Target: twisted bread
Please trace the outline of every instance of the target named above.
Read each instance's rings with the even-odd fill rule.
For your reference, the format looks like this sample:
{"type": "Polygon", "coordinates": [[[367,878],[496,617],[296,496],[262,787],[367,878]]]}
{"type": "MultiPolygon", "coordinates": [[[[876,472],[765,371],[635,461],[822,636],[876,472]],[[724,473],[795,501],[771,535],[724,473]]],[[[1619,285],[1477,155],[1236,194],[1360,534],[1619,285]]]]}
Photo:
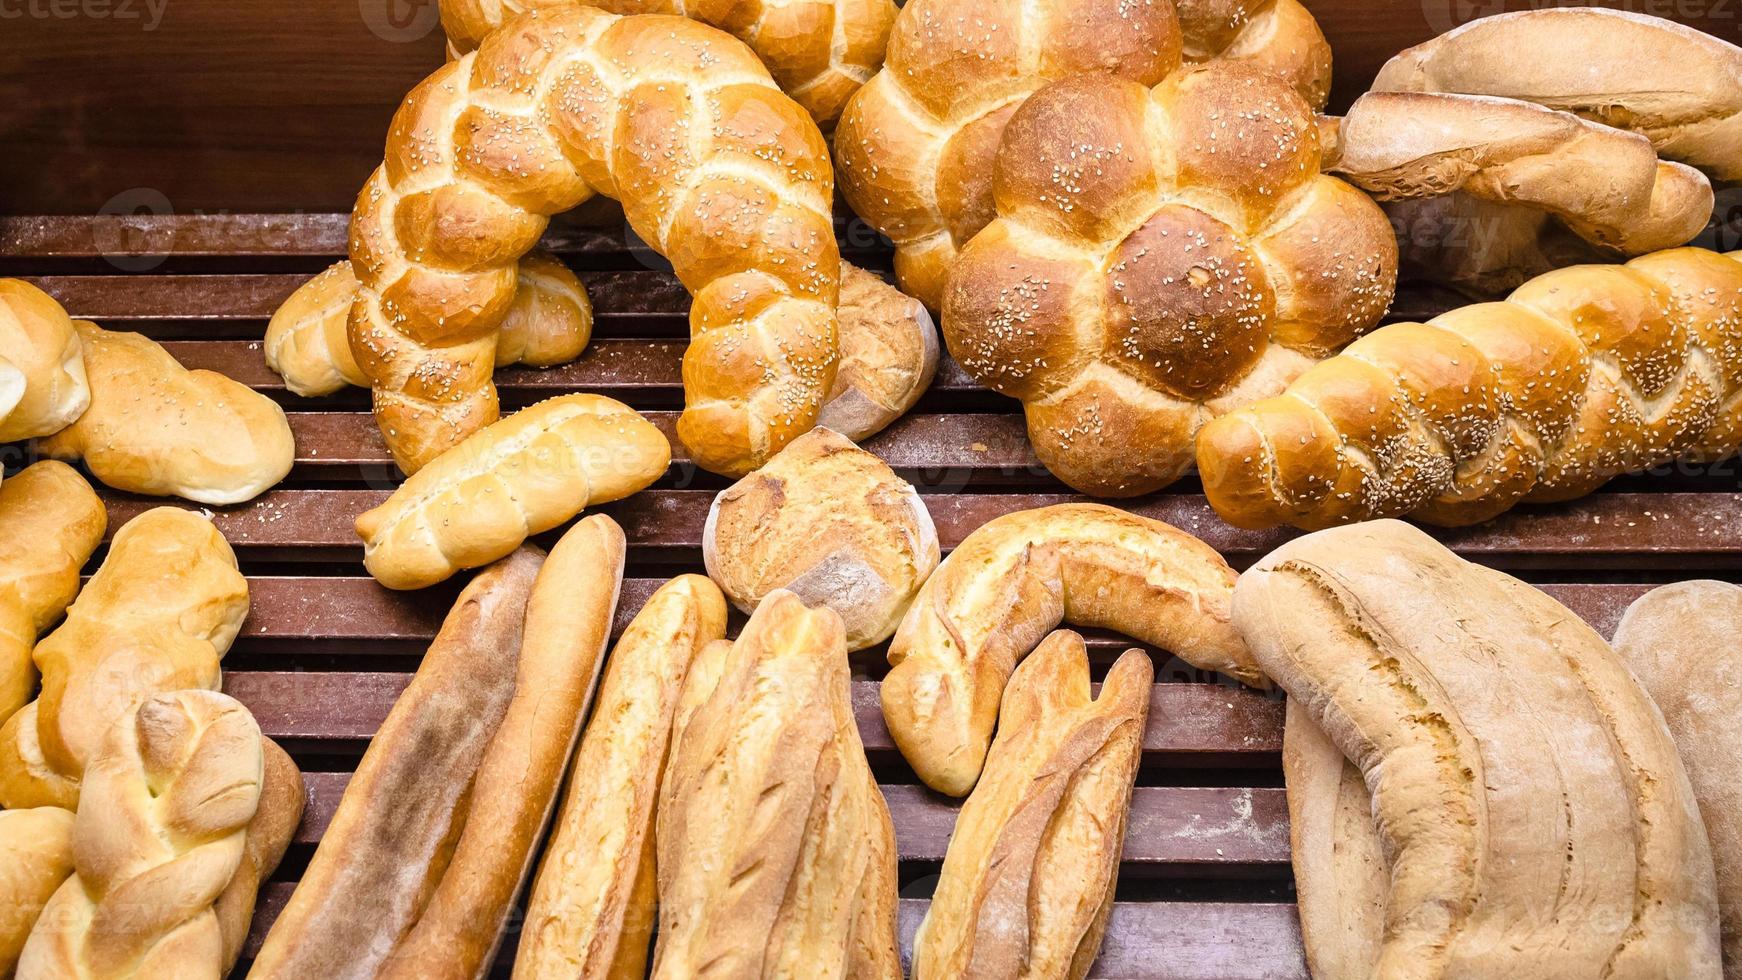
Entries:
{"type": "Polygon", "coordinates": [[[360,194],[352,222],[351,259],[362,288],[350,314],[349,337],[358,366],[373,384],[377,419],[400,466],[412,472],[497,416],[493,368],[496,331],[516,292],[516,263],[541,235],[548,217],[600,192],[620,199],[632,228],[672,262],[677,275],[695,294],[684,371],[687,404],[677,430],[699,466],[736,476],[747,472],[813,424],[834,376],[839,259],[830,216],[832,183],[826,147],[813,122],[777,89],[752,52],[727,35],[686,19],[654,16],[619,18],[588,7],[564,6],[522,14],[488,36],[479,50],[441,68],[410,94],[395,117],[384,162],[360,194]]]}
{"type": "Polygon", "coordinates": [[[1178,72],[1153,90],[1107,75],[1081,76],[1052,84],[1031,97],[1011,119],[998,160],[997,218],[961,251],[944,306],[942,328],[955,359],[984,385],[1023,401],[1034,451],[1053,473],[1078,490],[1103,497],[1148,493],[1177,479],[1190,465],[1193,439],[1204,422],[1280,390],[1290,379],[1379,321],[1390,300],[1396,276],[1396,240],[1377,205],[1347,184],[1319,173],[1319,134],[1310,110],[1281,80],[1248,66],[1214,63],[1178,72]]]}
{"type": "Polygon", "coordinates": [[[1580,266],[1548,273],[1524,285],[1504,302],[1464,307],[1422,324],[1393,324],[1374,332],[1300,377],[1284,394],[1215,421],[1199,437],[1198,461],[1207,496],[1220,515],[1240,527],[1267,527],[1286,522],[1306,529],[1405,513],[1432,524],[1465,525],[1488,519],[1521,501],[1562,501],[1584,495],[1615,476],[1675,460],[1712,461],[1732,454],[1742,438],[1742,258],[1685,247],[1637,258],[1623,266],[1580,266]]]}
{"type": "Polygon", "coordinates": [[[969,535],[927,580],[897,630],[888,655],[892,669],[881,685],[883,714],[897,746],[922,779],[937,791],[965,796],[977,781],[997,718],[1000,697],[1016,664],[1062,622],[1109,628],[1178,655],[1196,665],[1257,685],[1264,679],[1227,619],[1235,573],[1210,546],[1172,526],[1097,504],[1064,504],[1000,516],[969,535]]]}
{"type": "Polygon", "coordinates": [[[294,439],[283,410],[265,396],[219,373],[203,370],[188,371],[157,343],[138,334],[107,331],[87,321],[75,321],[91,390],[91,405],[73,424],[36,444],[47,456],[82,460],[97,480],[117,489],[148,495],[172,495],[207,504],[222,505],[248,501],[281,481],[294,465],[294,439]]]}
{"type": "Polygon", "coordinates": [[[66,620],[35,647],[34,659],[43,676],[40,696],[0,726],[0,807],[77,806],[81,777],[105,730],[132,705],[156,692],[218,687],[220,660],[234,639],[248,611],[248,590],[230,547],[209,520],[188,511],[168,507],[146,511],[116,532],[103,564],[68,610],[66,620]]]}
{"type": "Polygon", "coordinates": [[[1311,15],[1294,0],[1192,0],[1176,8],[1169,0],[1051,0],[1038,4],[1008,0],[912,0],[897,18],[885,67],[849,101],[834,139],[842,190],[853,211],[896,242],[896,271],[903,289],[938,310],[957,251],[994,218],[993,163],[1005,125],[1024,99],[1050,81],[1090,72],[1110,72],[1146,85],[1156,84],[1181,65],[1182,51],[1188,60],[1236,59],[1281,72],[1311,104],[1322,107],[1330,84],[1330,50],[1311,15]]]}
{"type": "MultiPolygon", "coordinates": [[[[283,377],[290,391],[305,398],[332,394],[347,385],[367,386],[369,382],[352,355],[346,330],[350,308],[358,295],[358,284],[348,259],[335,264],[299,287],[272,315],[263,344],[267,365],[283,377]]],[[[517,292],[496,336],[495,367],[521,363],[545,368],[577,358],[591,337],[592,309],[588,295],[572,271],[548,252],[536,249],[522,257],[517,268],[517,292]]]]}
{"type": "Polygon", "coordinates": [[[694,708],[677,730],[661,791],[656,830],[660,917],[653,977],[662,980],[697,977],[900,978],[901,966],[896,947],[896,860],[891,820],[864,754],[852,708],[844,628],[834,611],[808,610],[794,594],[777,590],[763,602],[718,668],[692,674],[685,686],[712,686],[683,695],[694,708]]]}
{"type": "Polygon", "coordinates": [[[73,423],[86,409],[91,399],[79,339],[67,312],[52,297],[30,284],[18,279],[0,279],[0,443],[50,435],[73,423]]]}
{"type": "Polygon", "coordinates": [[[307,793],[302,774],[287,753],[271,739],[262,738],[263,768],[259,804],[254,817],[247,826],[245,844],[238,868],[214,906],[222,938],[223,956],[222,975],[228,976],[239,958],[248,935],[261,885],[277,869],[301,821],[307,801],[307,793]]]}
{"type": "Polygon", "coordinates": [[[0,723],[29,701],[36,677],[31,654],[40,633],[55,623],[78,593],[79,572],[101,541],[108,519],[102,502],[74,469],[53,460],[34,464],[0,486],[0,723]]]}
{"type": "Polygon", "coordinates": [[[1015,671],[1003,698],[998,735],[988,755],[985,774],[958,814],[934,897],[914,942],[914,980],[952,980],[961,976],[1084,979],[1096,957],[1112,906],[1134,781],[1141,758],[1154,667],[1143,650],[1127,650],[1112,667],[1098,697],[1091,697],[1087,650],[1080,636],[1063,630],[1051,635],[1015,671]]]}
{"type": "Polygon", "coordinates": [[[530,536],[564,523],[585,508],[628,497],[664,475],[670,461],[670,443],[652,423],[617,401],[599,395],[572,394],[546,400],[481,430],[406,481],[386,502],[357,517],[356,529],[365,546],[365,566],[380,583],[394,589],[420,589],[443,580],[462,569],[483,565],[509,554],[530,536]]]}
{"type": "Polygon", "coordinates": [[[74,813],[54,806],[0,811],[0,976],[12,978],[20,953],[43,907],[73,872],[72,833],[74,813]]]}
{"type": "Polygon", "coordinates": [[[107,731],[91,763],[73,830],[75,874],[52,896],[19,958],[18,980],[58,977],[113,978],[166,976],[219,978],[225,966],[223,933],[214,907],[242,863],[247,827],[258,811],[263,776],[262,733],[242,704],[215,691],[183,691],[153,695],[124,713],[107,731]]]}
{"type": "Polygon", "coordinates": [[[689,17],[735,35],[754,50],[780,87],[825,129],[832,127],[847,99],[881,67],[892,23],[897,12],[894,0],[442,0],[441,14],[451,57],[476,49],[486,35],[510,17],[528,9],[553,8],[582,3],[620,15],[665,14],[689,17]]]}

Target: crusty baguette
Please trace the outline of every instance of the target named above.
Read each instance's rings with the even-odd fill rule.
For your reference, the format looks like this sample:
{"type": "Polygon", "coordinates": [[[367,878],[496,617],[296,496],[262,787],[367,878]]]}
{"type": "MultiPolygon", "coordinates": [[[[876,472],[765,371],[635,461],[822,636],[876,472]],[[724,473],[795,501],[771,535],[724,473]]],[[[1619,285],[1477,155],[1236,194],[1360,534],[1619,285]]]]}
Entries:
{"type": "MultiPolygon", "coordinates": [[[[1234,620],[1261,665],[1363,775],[1390,862],[1383,936],[1370,978],[1504,977],[1551,980],[1599,977],[1668,977],[1713,980],[1719,976],[1718,920],[1712,859],[1691,786],[1662,717],[1614,651],[1575,615],[1535,588],[1459,558],[1419,530],[1397,521],[1375,521],[1321,532],[1286,543],[1242,576],[1234,597],[1234,620]]],[[[1320,788],[1339,788],[1341,777],[1321,772],[1320,788]]],[[[1296,875],[1323,872],[1323,864],[1301,863],[1296,875]]],[[[1338,882],[1308,882],[1309,896],[1338,882]]]]}
{"type": "Polygon", "coordinates": [[[1550,7],[1482,17],[1395,56],[1380,71],[1373,86],[1376,91],[1449,92],[1523,99],[1646,135],[1666,158],[1694,165],[1723,180],[1742,180],[1742,49],[1709,33],[1659,17],[1596,7],[1558,9],[1550,7]]]}
{"type": "Polygon", "coordinates": [[[16,279],[0,279],[0,361],[10,368],[11,384],[0,382],[0,443],[50,435],[73,423],[91,402],[80,339],[64,308],[50,296],[29,283],[16,279]]]}
{"type": "Polygon", "coordinates": [[[660,917],[653,976],[659,980],[697,977],[900,978],[901,967],[896,947],[896,861],[889,813],[868,766],[853,714],[843,625],[832,610],[808,610],[795,595],[776,591],[759,607],[715,674],[711,669],[686,683],[699,689],[683,697],[696,706],[671,749],[656,822],[660,917]]]}
{"type": "Polygon", "coordinates": [[[76,809],[85,766],[107,729],[132,705],[154,693],[219,686],[219,662],[239,631],[249,609],[248,588],[229,545],[209,520],[187,510],[160,506],[133,518],[114,535],[105,561],[68,610],[65,621],[36,646],[33,658],[43,677],[40,696],[0,726],[0,805],[8,808],[50,805],[76,809]]]}
{"type": "Polygon", "coordinates": [[[153,695],[126,711],[107,731],[91,762],[73,828],[74,874],[56,892],[37,920],[20,958],[17,979],[159,977],[217,978],[223,973],[226,949],[215,906],[243,861],[248,826],[258,812],[263,778],[263,739],[256,721],[240,703],[216,691],[187,690],[153,695]]]}
{"type": "Polygon", "coordinates": [[[1630,605],[1615,633],[1614,646],[1661,710],[1691,779],[1712,848],[1716,871],[1727,980],[1742,978],[1742,788],[1735,776],[1742,763],[1742,587],[1714,581],[1691,581],[1656,588],[1630,605]]]}
{"type": "Polygon", "coordinates": [[[513,551],[529,536],[562,524],[587,507],[621,499],[645,487],[665,473],[670,461],[670,442],[651,422],[618,401],[596,394],[571,394],[548,399],[479,431],[409,478],[386,502],[356,518],[356,529],[365,546],[364,564],[379,583],[393,589],[414,589],[436,584],[462,569],[484,565],[513,551]]]}
{"type": "Polygon", "coordinates": [[[539,865],[514,966],[514,977],[529,980],[617,978],[643,980],[655,914],[654,818],[677,705],[691,663],[705,646],[724,637],[727,605],[718,588],[704,576],[682,575],[664,584],[638,613],[611,652],[592,717],[572,765],[552,838],[539,865]]]}
{"type": "Polygon", "coordinates": [[[184,369],[163,347],[139,334],[107,331],[87,321],[76,321],[91,392],[91,405],[73,424],[36,444],[47,455],[64,459],[82,459],[95,478],[116,489],[148,495],[172,495],[207,504],[222,505],[248,501],[281,481],[290,470],[296,456],[293,437],[283,410],[266,397],[219,373],[184,369]]]}
{"type": "Polygon", "coordinates": [[[1087,648],[1077,633],[1055,631],[1014,672],[1003,696],[998,735],[987,757],[985,772],[959,813],[932,902],[914,942],[914,980],[954,980],[965,976],[1083,980],[1095,960],[1112,906],[1135,776],[1140,761],[1154,669],[1145,651],[1129,650],[1112,666],[1097,698],[1091,696],[1087,648]]]}
{"type": "Polygon", "coordinates": [[[702,532],[703,557],[708,573],[738,608],[749,614],[776,588],[791,591],[811,607],[827,605],[843,617],[850,652],[878,644],[891,637],[917,591],[939,562],[940,551],[932,516],[917,491],[880,459],[829,428],[817,428],[793,441],[764,467],[715,496],[702,532]]]}
{"type": "Polygon", "coordinates": [[[37,675],[30,655],[41,632],[56,623],[78,592],[80,571],[100,542],[108,523],[102,502],[74,469],[56,461],[43,461],[30,466],[0,486],[0,723],[29,701],[37,675]]]}
{"type": "Polygon", "coordinates": [[[1098,504],[1063,504],[1002,516],[970,534],[926,582],[897,631],[888,654],[892,669],[881,685],[883,713],[894,740],[923,781],[940,791],[961,797],[974,787],[991,740],[1005,684],[1018,662],[1061,622],[1110,628],[1252,685],[1264,679],[1229,620],[1235,573],[1210,546],[1169,525],[1098,504]]]}
{"type": "MultiPolygon", "coordinates": [[[[333,394],[348,385],[367,386],[369,382],[350,351],[347,329],[348,314],[359,287],[349,260],[342,260],[304,283],[273,313],[262,344],[268,366],[283,377],[290,391],[305,398],[333,394]]],[[[494,366],[523,364],[544,368],[576,359],[590,340],[593,318],[589,297],[573,271],[549,253],[537,248],[523,256],[517,268],[517,292],[497,335],[494,366]]]]}
{"type": "Polygon", "coordinates": [[[248,823],[242,857],[236,871],[214,904],[222,941],[222,975],[228,976],[239,958],[248,935],[261,885],[275,870],[286,852],[304,813],[307,797],[302,774],[288,754],[273,740],[262,738],[263,768],[259,803],[254,818],[248,823]]]}
{"type": "Polygon", "coordinates": [[[1287,523],[1311,529],[1377,517],[1409,515],[1434,524],[1467,525],[1489,519],[1521,501],[1562,501],[1584,495],[1616,476],[1680,459],[1711,461],[1728,457],[1742,441],[1742,256],[1685,247],[1640,257],[1622,266],[1581,266],[1554,271],[1528,282],[1505,301],[1459,308],[1423,324],[1397,323],[1379,329],[1308,371],[1279,395],[1215,420],[1201,432],[1197,449],[1199,469],[1209,501],[1226,521],[1257,529],[1287,523]]]}
{"type": "Polygon", "coordinates": [[[57,807],[43,807],[28,809],[0,810],[0,977],[12,978],[20,953],[43,907],[74,871],[72,836],[74,813],[57,807]]]}

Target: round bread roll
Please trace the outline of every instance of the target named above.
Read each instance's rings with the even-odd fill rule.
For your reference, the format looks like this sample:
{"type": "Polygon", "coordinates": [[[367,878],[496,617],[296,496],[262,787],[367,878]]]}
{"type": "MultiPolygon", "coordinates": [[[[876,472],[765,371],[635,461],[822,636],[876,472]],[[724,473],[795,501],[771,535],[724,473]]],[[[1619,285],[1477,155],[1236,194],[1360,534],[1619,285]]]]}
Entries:
{"type": "Polygon", "coordinates": [[[794,592],[810,607],[827,606],[843,616],[850,650],[866,649],[892,636],[910,601],[940,561],[940,548],[932,518],[916,490],[879,459],[835,431],[819,427],[795,440],[766,465],[719,494],[710,509],[702,539],[707,572],[739,609],[751,613],[766,595],[780,588],[794,592]]]}

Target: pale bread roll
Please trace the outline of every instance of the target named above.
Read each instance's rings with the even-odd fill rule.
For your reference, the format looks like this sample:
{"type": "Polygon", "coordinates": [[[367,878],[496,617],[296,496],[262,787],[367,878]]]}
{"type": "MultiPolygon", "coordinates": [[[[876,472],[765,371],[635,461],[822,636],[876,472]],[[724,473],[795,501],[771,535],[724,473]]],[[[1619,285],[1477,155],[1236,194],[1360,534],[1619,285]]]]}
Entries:
{"type": "Polygon", "coordinates": [[[12,977],[21,951],[42,909],[56,891],[73,873],[72,833],[75,814],[58,806],[0,811],[0,977],[12,977]]]}
{"type": "Polygon", "coordinates": [[[102,502],[75,469],[56,461],[41,461],[27,468],[0,486],[0,723],[28,702],[37,677],[31,655],[39,634],[57,621],[77,595],[80,571],[101,541],[108,519],[102,502]]]}
{"type": "Polygon", "coordinates": [[[0,279],[0,443],[50,435],[73,423],[90,404],[90,396],[80,339],[63,307],[41,289],[19,279],[0,279]]]}
{"type": "Polygon", "coordinates": [[[817,428],[795,440],[764,467],[719,494],[711,506],[701,539],[707,572],[742,612],[751,613],[777,588],[793,592],[809,606],[832,608],[844,618],[849,650],[865,649],[891,637],[916,592],[939,563],[940,549],[933,520],[919,493],[878,458],[832,430],[817,428]]]}

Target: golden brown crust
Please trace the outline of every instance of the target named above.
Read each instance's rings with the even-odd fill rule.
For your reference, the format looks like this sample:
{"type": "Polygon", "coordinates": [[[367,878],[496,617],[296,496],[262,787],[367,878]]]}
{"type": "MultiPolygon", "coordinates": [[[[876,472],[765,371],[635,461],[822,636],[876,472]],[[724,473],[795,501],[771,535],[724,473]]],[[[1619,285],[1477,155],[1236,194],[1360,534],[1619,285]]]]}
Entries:
{"type": "Polygon", "coordinates": [[[1154,668],[1142,650],[1128,650],[1112,667],[1098,697],[1090,697],[1088,653],[1080,635],[1055,631],[1015,671],[1003,697],[998,736],[987,757],[985,773],[959,813],[932,902],[914,943],[914,980],[977,977],[1064,978],[1083,980],[1096,956],[1113,900],[1133,785],[1141,757],[1154,668]]]}
{"type": "Polygon", "coordinates": [[[302,817],[308,799],[302,774],[288,754],[274,740],[262,738],[263,768],[259,804],[254,817],[246,827],[246,839],[240,864],[214,905],[222,938],[222,975],[228,975],[239,958],[248,934],[261,885],[276,869],[289,846],[302,817]]]}
{"type": "Polygon", "coordinates": [[[792,593],[776,592],[763,603],[718,668],[691,677],[685,701],[696,705],[674,743],[661,794],[657,825],[660,920],[653,976],[665,980],[698,976],[741,977],[776,976],[898,978],[902,972],[895,942],[896,864],[890,816],[869,769],[853,715],[843,626],[832,610],[808,610],[792,593]]]}
{"type": "Polygon", "coordinates": [[[53,460],[31,465],[0,486],[0,723],[29,701],[37,675],[30,655],[40,633],[57,621],[78,593],[80,571],[100,542],[108,523],[102,502],[74,469],[53,460]]]}
{"type": "Polygon", "coordinates": [[[1010,120],[997,161],[997,218],[962,249],[945,299],[941,326],[950,349],[965,371],[993,389],[1023,401],[1035,452],[1053,473],[1080,491],[1100,496],[1134,496],[1163,487],[1186,472],[1198,428],[1228,409],[1275,393],[1300,370],[1378,322],[1391,298],[1396,272],[1396,241],[1377,205],[1319,170],[1318,130],[1309,107],[1281,80],[1249,65],[1214,63],[1176,73],[1153,90],[1104,74],[1055,82],[1030,97],[1010,120]]]}
{"type": "Polygon", "coordinates": [[[663,585],[634,618],[611,653],[595,709],[572,766],[553,834],[537,873],[513,971],[517,980],[552,978],[644,978],[655,914],[654,816],[677,705],[691,663],[704,646],[724,637],[727,605],[717,586],[703,576],[683,575],[663,585]]]}
{"type": "Polygon", "coordinates": [[[295,457],[294,440],[283,410],[269,398],[219,373],[185,369],[159,344],[139,334],[107,331],[87,321],[75,321],[91,391],[90,407],[71,425],[36,444],[48,456],[65,459],[82,459],[95,478],[116,489],[157,496],[172,495],[207,504],[224,505],[250,500],[281,481],[289,473],[295,457]]]}
{"type": "Polygon", "coordinates": [[[940,346],[935,322],[921,302],[900,292],[876,276],[843,261],[839,309],[840,361],[835,380],[818,418],[818,425],[832,429],[859,443],[864,441],[910,410],[929,387],[935,375],[940,346]]]}
{"type": "Polygon", "coordinates": [[[672,263],[676,274],[693,293],[691,343],[684,360],[686,408],[677,430],[699,466],[741,476],[812,425],[835,374],[839,259],[831,219],[832,180],[825,143],[811,120],[778,90],[750,49],[726,35],[687,19],[657,16],[615,17],[590,7],[562,6],[523,13],[489,35],[478,50],[438,70],[408,96],[395,117],[384,160],[360,195],[353,215],[350,256],[361,287],[347,330],[357,364],[373,383],[377,420],[400,466],[414,471],[498,415],[492,373],[498,328],[515,294],[515,266],[553,215],[600,193],[620,200],[631,227],[672,263]]]}
{"type": "Polygon", "coordinates": [[[530,536],[567,522],[583,509],[627,497],[665,474],[670,462],[670,442],[651,422],[621,403],[600,395],[573,394],[547,399],[475,433],[407,480],[386,502],[357,517],[356,528],[365,545],[365,565],[378,582],[392,589],[417,589],[438,583],[464,568],[478,567],[509,554],[530,536]]]}
{"type": "Polygon", "coordinates": [[[41,695],[0,727],[0,805],[9,808],[51,805],[76,808],[85,766],[106,730],[132,705],[154,693],[218,687],[220,660],[239,631],[248,610],[248,588],[229,546],[209,520],[183,509],[164,507],[147,511],[126,524],[114,536],[103,564],[68,610],[66,620],[35,647],[34,660],[43,677],[41,695]]]}
{"type": "Polygon", "coordinates": [[[16,279],[0,279],[0,361],[16,373],[11,384],[0,383],[0,443],[50,435],[71,424],[88,408],[90,396],[80,339],[64,309],[52,297],[29,283],[16,279]]]}
{"type": "Polygon", "coordinates": [[[72,844],[73,812],[55,807],[0,810],[0,912],[0,976],[12,977],[22,949],[40,913],[56,890],[74,873],[72,844]]]}
{"type": "Polygon", "coordinates": [[[1256,685],[1264,680],[1229,620],[1235,573],[1210,546],[1169,525],[1098,504],[1063,504],[1005,515],[972,532],[924,584],[889,646],[892,669],[880,686],[884,717],[897,746],[927,785],[955,796],[966,795],[979,777],[1007,681],[1017,664],[1061,622],[1110,628],[1181,656],[1192,663],[1256,685]]]}
{"type": "Polygon", "coordinates": [[[1464,525],[1488,519],[1521,501],[1562,501],[1586,494],[1615,476],[1678,459],[1711,460],[1727,457],[1742,442],[1742,261],[1697,248],[1657,252],[1620,266],[1578,266],[1545,274],[1520,287],[1506,302],[1460,308],[1424,324],[1394,324],[1373,332],[1304,374],[1283,394],[1213,422],[1200,435],[1197,461],[1209,500],[1226,520],[1244,528],[1288,523],[1307,528],[1406,514],[1435,524],[1464,525]]]}

